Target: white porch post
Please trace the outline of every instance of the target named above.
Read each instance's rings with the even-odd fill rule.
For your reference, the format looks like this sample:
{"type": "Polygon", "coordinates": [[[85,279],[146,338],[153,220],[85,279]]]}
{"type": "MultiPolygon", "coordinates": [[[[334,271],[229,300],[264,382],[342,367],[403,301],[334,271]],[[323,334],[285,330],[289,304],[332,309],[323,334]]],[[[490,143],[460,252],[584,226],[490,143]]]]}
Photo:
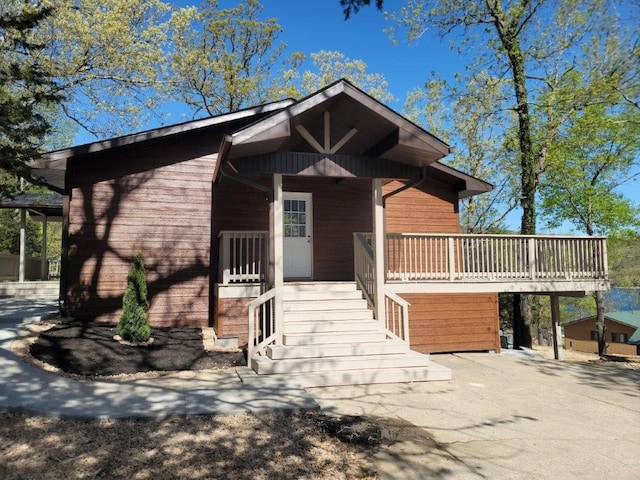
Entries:
{"type": "Polygon", "coordinates": [[[48,218],[46,214],[45,214],[42,221],[42,231],[41,258],[41,271],[40,278],[44,281],[48,280],[48,275],[47,252],[47,240],[48,218]]]}
{"type": "Polygon", "coordinates": [[[386,278],[385,271],[385,238],[384,215],[384,209],[382,189],[382,179],[376,178],[372,180],[373,204],[373,234],[372,238],[374,254],[375,268],[375,287],[374,291],[375,311],[376,318],[383,329],[386,328],[386,316],[384,288],[386,278]]]}
{"type": "Polygon", "coordinates": [[[554,358],[557,360],[564,360],[562,341],[562,335],[560,323],[560,316],[559,295],[555,294],[550,295],[552,322],[553,343],[554,351],[554,358]]]}
{"type": "Polygon", "coordinates": [[[22,208],[20,210],[20,239],[19,272],[19,282],[25,282],[26,254],[26,209],[22,208]]]}
{"type": "Polygon", "coordinates": [[[270,263],[270,273],[275,291],[274,305],[276,345],[283,345],[283,302],[282,302],[284,282],[283,271],[283,239],[284,235],[283,218],[283,206],[282,201],[283,197],[282,178],[282,174],[274,174],[273,179],[273,197],[270,209],[270,237],[269,241],[271,262],[270,263]]]}

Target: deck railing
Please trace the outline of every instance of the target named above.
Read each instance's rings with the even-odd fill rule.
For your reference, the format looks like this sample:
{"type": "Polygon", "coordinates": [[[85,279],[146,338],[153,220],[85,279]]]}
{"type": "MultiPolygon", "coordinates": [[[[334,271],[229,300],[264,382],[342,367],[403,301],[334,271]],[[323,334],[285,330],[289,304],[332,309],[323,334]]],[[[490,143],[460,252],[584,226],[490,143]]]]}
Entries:
{"type": "Polygon", "coordinates": [[[505,235],[468,235],[388,234],[386,247],[387,263],[387,280],[406,282],[435,281],[470,282],[489,281],[575,280],[607,279],[606,239],[601,237],[527,236],[505,235]]]}
{"type": "Polygon", "coordinates": [[[219,255],[219,281],[224,285],[235,283],[262,283],[267,281],[268,250],[268,233],[264,231],[221,231],[218,238],[220,242],[219,255]]]}

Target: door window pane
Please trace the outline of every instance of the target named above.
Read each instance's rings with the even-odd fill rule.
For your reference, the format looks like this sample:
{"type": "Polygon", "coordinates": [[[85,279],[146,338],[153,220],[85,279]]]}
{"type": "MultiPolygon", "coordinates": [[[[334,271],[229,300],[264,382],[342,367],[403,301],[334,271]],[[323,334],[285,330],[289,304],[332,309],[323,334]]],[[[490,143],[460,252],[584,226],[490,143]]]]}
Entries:
{"type": "Polygon", "coordinates": [[[284,231],[285,237],[306,237],[306,200],[285,200],[284,205],[284,231]]]}

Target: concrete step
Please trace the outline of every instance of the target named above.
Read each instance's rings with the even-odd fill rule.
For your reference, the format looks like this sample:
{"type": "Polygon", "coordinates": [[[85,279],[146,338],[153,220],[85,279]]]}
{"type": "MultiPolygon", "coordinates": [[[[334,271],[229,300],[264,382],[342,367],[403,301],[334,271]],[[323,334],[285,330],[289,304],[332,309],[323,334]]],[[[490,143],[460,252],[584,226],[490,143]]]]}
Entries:
{"type": "Polygon", "coordinates": [[[380,342],[373,342],[343,343],[319,345],[279,346],[274,345],[267,347],[267,356],[274,360],[297,358],[335,357],[346,356],[369,355],[380,355],[399,354],[408,352],[409,348],[407,344],[403,342],[394,340],[388,340],[380,342]]]}
{"type": "Polygon", "coordinates": [[[415,352],[409,352],[400,354],[378,355],[363,355],[343,357],[301,358],[284,359],[275,361],[267,356],[254,358],[252,367],[257,373],[266,375],[290,373],[312,373],[369,369],[383,369],[427,367],[429,363],[429,357],[415,352]]]}
{"type": "Polygon", "coordinates": [[[379,369],[373,368],[366,368],[354,370],[314,372],[308,373],[293,373],[269,375],[265,377],[276,381],[280,378],[296,383],[305,388],[329,386],[369,384],[400,383],[437,381],[447,381],[452,379],[451,369],[430,361],[427,366],[413,367],[404,367],[379,369]]]}
{"type": "Polygon", "coordinates": [[[368,309],[359,309],[355,310],[336,310],[322,311],[318,310],[283,312],[284,322],[291,321],[318,321],[318,322],[334,320],[368,320],[373,319],[373,311],[368,309]]]}
{"type": "Polygon", "coordinates": [[[370,332],[349,331],[341,332],[338,336],[335,332],[321,333],[285,333],[283,336],[283,342],[285,346],[300,345],[314,345],[337,344],[350,343],[383,342],[387,335],[383,332],[370,332]]]}
{"type": "Polygon", "coordinates": [[[292,321],[286,320],[284,323],[284,334],[297,333],[305,333],[309,334],[316,333],[324,333],[335,332],[337,336],[342,332],[356,331],[363,332],[378,332],[380,328],[379,323],[373,319],[353,320],[341,319],[343,320],[316,321],[318,320],[302,321],[292,321]]]}
{"type": "Polygon", "coordinates": [[[368,308],[367,301],[361,298],[359,299],[350,299],[328,298],[325,300],[284,300],[283,305],[284,312],[307,311],[322,311],[324,312],[334,310],[367,310],[368,308]]]}
{"type": "Polygon", "coordinates": [[[0,282],[0,296],[22,298],[58,298],[59,294],[59,281],[28,281],[26,282],[0,282]]]}

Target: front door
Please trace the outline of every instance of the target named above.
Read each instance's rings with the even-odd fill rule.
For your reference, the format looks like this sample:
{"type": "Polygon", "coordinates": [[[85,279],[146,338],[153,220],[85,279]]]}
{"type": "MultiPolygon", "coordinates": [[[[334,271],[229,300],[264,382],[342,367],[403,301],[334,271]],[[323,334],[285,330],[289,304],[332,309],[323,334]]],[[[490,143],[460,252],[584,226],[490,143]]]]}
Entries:
{"type": "Polygon", "coordinates": [[[312,208],[312,193],[288,192],[283,192],[284,202],[283,217],[284,225],[284,277],[290,279],[294,278],[307,279],[312,278],[312,227],[313,223],[312,208]]]}

